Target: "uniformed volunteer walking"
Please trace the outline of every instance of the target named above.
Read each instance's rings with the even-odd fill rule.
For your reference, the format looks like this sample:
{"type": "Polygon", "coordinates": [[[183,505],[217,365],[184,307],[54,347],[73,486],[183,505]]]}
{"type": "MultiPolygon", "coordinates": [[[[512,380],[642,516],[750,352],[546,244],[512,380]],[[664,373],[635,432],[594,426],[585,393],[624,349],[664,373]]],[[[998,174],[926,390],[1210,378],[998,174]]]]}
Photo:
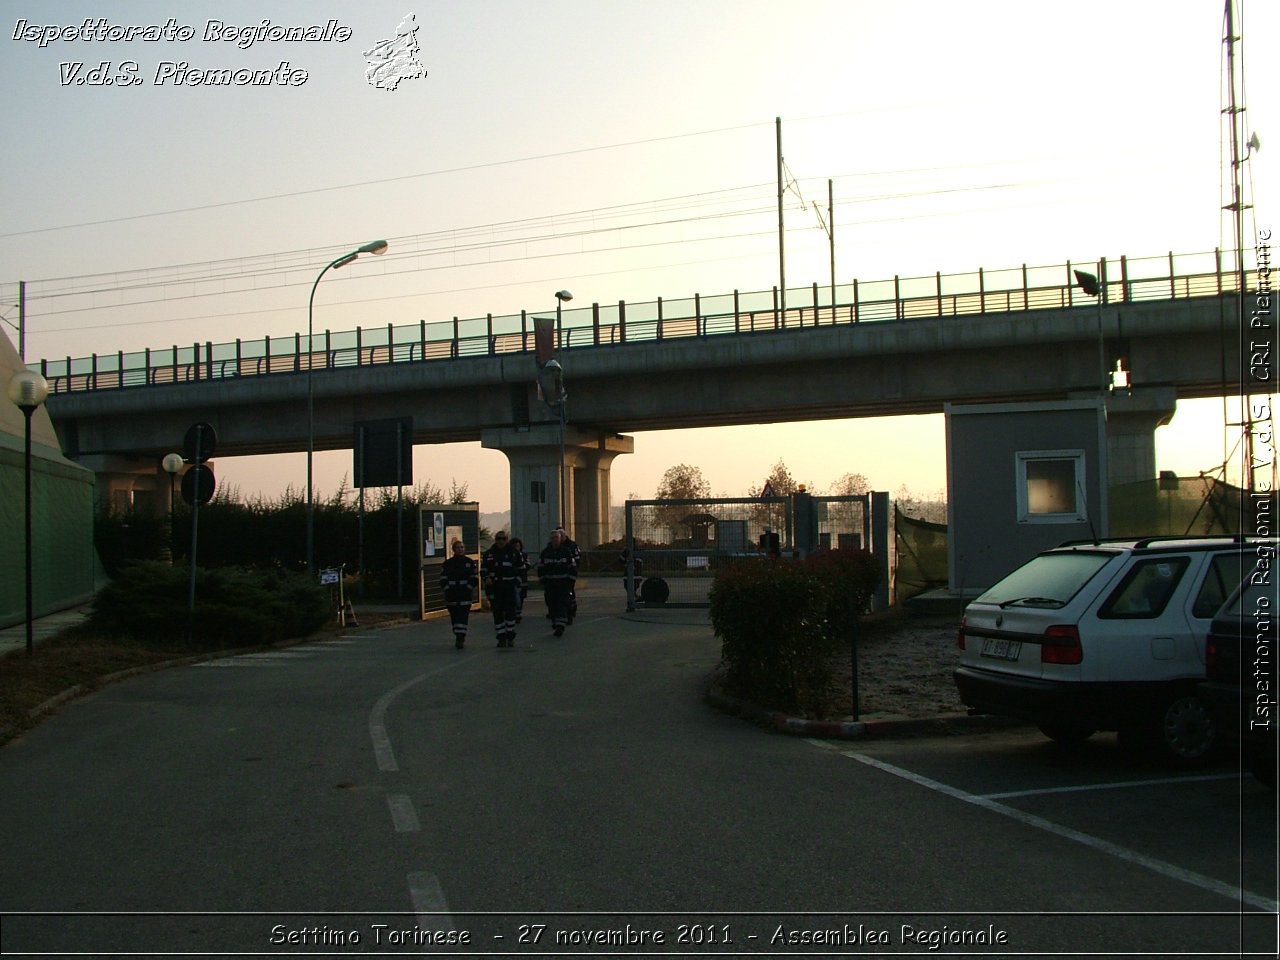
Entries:
{"type": "Polygon", "coordinates": [[[517,595],[516,623],[519,624],[522,620],[523,607],[527,596],[528,586],[529,556],[524,549],[523,541],[518,537],[511,537],[509,542],[510,548],[518,554],[521,571],[519,581],[519,587],[517,595]]]}
{"type": "Polygon", "coordinates": [[[558,529],[552,532],[548,545],[539,554],[538,575],[543,584],[555,636],[562,636],[571,618],[571,603],[577,572],[577,551],[566,543],[562,531],[558,529]]]}
{"type": "Polygon", "coordinates": [[[513,647],[516,633],[519,587],[525,563],[522,553],[511,548],[506,533],[500,531],[495,536],[493,545],[484,553],[481,563],[486,593],[492,608],[498,647],[513,647]]]}
{"type": "Polygon", "coordinates": [[[451,556],[442,564],[440,581],[451,622],[456,648],[460,650],[464,648],[468,631],[469,615],[473,600],[474,591],[478,583],[478,564],[466,554],[464,543],[455,539],[451,546],[451,556]]]}

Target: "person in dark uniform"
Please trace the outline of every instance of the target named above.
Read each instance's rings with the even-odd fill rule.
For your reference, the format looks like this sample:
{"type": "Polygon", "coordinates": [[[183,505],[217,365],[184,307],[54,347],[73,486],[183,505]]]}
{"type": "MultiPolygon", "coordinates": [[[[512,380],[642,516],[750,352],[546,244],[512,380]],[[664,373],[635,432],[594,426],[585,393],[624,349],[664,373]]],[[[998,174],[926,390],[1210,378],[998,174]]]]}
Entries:
{"type": "Polygon", "coordinates": [[[541,551],[537,571],[543,585],[548,605],[550,609],[554,634],[558,637],[563,635],[570,621],[570,603],[577,570],[576,550],[567,545],[561,531],[558,529],[552,532],[548,545],[541,551]]]}
{"type": "Polygon", "coordinates": [[[516,622],[520,579],[524,571],[524,562],[522,554],[511,549],[506,532],[499,531],[495,536],[493,545],[482,555],[481,568],[485,582],[486,592],[492,607],[498,648],[513,647],[516,634],[516,622]]]}
{"type": "Polygon", "coordinates": [[[460,650],[464,648],[468,630],[469,615],[474,591],[478,583],[478,564],[466,555],[463,543],[455,539],[451,546],[451,556],[442,564],[440,581],[452,626],[456,648],[460,650]]]}
{"type": "Polygon", "coordinates": [[[509,542],[510,548],[518,554],[520,559],[521,571],[517,601],[517,607],[515,620],[517,624],[521,622],[523,608],[527,595],[528,583],[529,558],[522,541],[519,537],[512,537],[509,542]]]}
{"type": "Polygon", "coordinates": [[[567,624],[571,625],[576,615],[577,609],[576,586],[576,572],[581,560],[581,551],[577,544],[568,535],[563,526],[557,526],[556,530],[561,536],[563,542],[573,554],[573,559],[575,575],[575,586],[571,586],[569,598],[569,606],[567,624]]]}

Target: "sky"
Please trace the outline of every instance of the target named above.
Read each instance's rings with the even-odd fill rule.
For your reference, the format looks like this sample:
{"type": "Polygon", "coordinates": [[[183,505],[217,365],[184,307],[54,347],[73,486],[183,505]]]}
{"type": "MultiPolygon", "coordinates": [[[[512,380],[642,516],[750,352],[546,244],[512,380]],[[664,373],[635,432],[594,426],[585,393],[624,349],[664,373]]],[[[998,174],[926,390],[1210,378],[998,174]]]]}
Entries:
{"type": "MultiPolygon", "coordinates": [[[[0,324],[16,344],[18,281],[27,281],[26,360],[306,333],[308,290],[325,263],[371,239],[388,239],[389,251],[329,273],[317,290],[315,327],[335,330],[550,310],[558,289],[572,290],[575,306],[767,290],[778,282],[776,118],[780,118],[785,166],[786,275],[789,288],[829,282],[828,180],[833,194],[836,270],[839,283],[1044,265],[1187,255],[1233,246],[1226,195],[1224,8],[1219,0],[1089,0],[1072,3],[820,0],[547,0],[543,2],[43,3],[0,0],[0,47],[9,135],[0,140],[0,324]],[[367,77],[364,53],[392,36],[411,13],[421,74],[378,86],[367,77]],[[209,70],[269,70],[278,82],[255,86],[181,83],[209,70]],[[325,39],[294,43],[253,34],[266,18],[268,28],[336,24],[325,39]],[[81,40],[47,27],[78,27],[104,19],[104,36],[81,40]],[[153,27],[161,39],[123,39],[126,26],[153,27]],[[112,85],[88,82],[103,61],[112,85]]],[[[945,432],[942,416],[638,433],[634,453],[613,462],[612,498],[651,497],[669,466],[697,465],[716,495],[742,496],[782,460],[794,478],[822,492],[845,473],[862,473],[875,489],[932,498],[945,489],[945,432]]],[[[1273,172],[1280,149],[1276,68],[1277,4],[1242,3],[1245,125],[1263,144],[1248,159],[1246,238],[1280,223],[1273,172]]],[[[1172,423],[1157,430],[1157,467],[1191,475],[1216,470],[1232,451],[1235,417],[1214,400],[1181,403],[1172,423]]],[[[507,459],[474,443],[417,448],[414,480],[464,484],[486,512],[509,507],[507,459]]],[[[305,457],[222,458],[217,476],[250,497],[305,485],[305,457]]],[[[350,453],[316,454],[317,486],[323,496],[351,471],[350,453]]]]}

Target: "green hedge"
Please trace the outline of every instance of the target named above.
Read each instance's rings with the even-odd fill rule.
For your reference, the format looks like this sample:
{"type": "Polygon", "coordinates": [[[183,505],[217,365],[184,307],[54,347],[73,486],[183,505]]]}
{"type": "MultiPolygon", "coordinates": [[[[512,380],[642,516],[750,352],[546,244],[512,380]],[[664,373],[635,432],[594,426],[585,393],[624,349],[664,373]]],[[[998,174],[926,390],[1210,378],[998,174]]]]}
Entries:
{"type": "MultiPolygon", "coordinates": [[[[260,645],[273,641],[307,636],[325,623],[329,615],[328,591],[308,576],[277,569],[258,570],[234,567],[197,568],[195,610],[191,622],[191,641],[202,649],[260,645]]],[[[187,565],[146,562],[129,565],[95,599],[90,625],[108,636],[128,638],[152,644],[185,646],[188,636],[190,569],[187,565]]]]}
{"type": "Polygon", "coordinates": [[[867,610],[880,576],[877,561],[866,551],[821,551],[801,561],[755,560],[737,564],[716,574],[710,595],[712,626],[722,642],[722,661],[731,690],[762,706],[809,716],[820,714],[832,680],[832,660],[851,644],[855,618],[867,610]]]}

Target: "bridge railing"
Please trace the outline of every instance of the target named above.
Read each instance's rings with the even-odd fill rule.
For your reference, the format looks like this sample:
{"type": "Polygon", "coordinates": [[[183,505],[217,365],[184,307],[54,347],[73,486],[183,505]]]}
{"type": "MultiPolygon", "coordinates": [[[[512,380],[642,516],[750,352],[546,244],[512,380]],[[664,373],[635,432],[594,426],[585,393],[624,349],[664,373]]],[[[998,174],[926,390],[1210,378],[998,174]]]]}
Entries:
{"type": "MultiPolygon", "coordinates": [[[[562,311],[557,348],[566,350],[683,338],[770,333],[838,324],[933,319],[1235,294],[1241,282],[1228,257],[1218,252],[1118,260],[916,277],[790,288],[780,297],[778,289],[635,303],[599,304],[562,311]],[[1077,267],[1100,277],[1100,296],[1085,296],[1072,274],[1077,267]]],[[[118,389],[390,364],[445,361],[534,351],[533,315],[524,310],[518,314],[329,331],[316,334],[216,343],[209,341],[138,351],[39,361],[39,368],[55,393],[118,389]]],[[[1248,270],[1245,285],[1257,290],[1257,270],[1248,270]]]]}

